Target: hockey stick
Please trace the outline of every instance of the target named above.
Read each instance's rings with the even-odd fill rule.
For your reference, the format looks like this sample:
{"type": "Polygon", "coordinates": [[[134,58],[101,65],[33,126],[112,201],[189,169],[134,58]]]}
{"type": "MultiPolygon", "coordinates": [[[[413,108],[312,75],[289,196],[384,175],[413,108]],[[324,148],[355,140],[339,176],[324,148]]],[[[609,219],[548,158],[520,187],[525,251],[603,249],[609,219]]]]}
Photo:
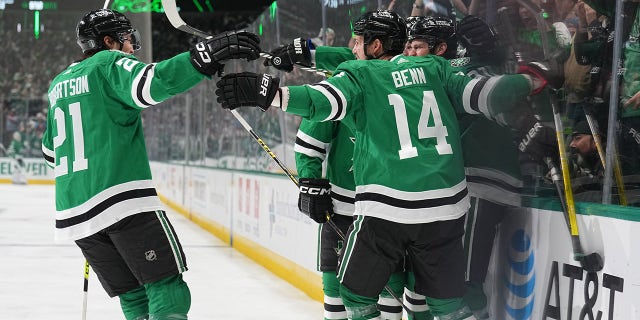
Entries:
{"type": "MultiPolygon", "coordinates": [[[[198,29],[188,25],[180,16],[176,5],[176,1],[162,0],[162,4],[165,14],[172,25],[177,29],[190,34],[203,38],[211,38],[212,36],[198,29]]],[[[318,69],[310,67],[300,66],[302,65],[295,65],[302,70],[320,75],[326,76],[332,73],[330,71],[318,69]]],[[[271,59],[274,57],[270,54],[265,52],[261,52],[260,55],[262,58],[271,59]]]]}
{"type": "MultiPolygon", "coordinates": [[[[230,110],[230,111],[243,127],[263,149],[278,165],[295,185],[299,188],[299,182],[287,167],[286,167],[252,128],[244,118],[235,110],[230,110]]],[[[162,4],[166,15],[172,25],[176,28],[184,32],[204,38],[210,38],[211,36],[201,31],[186,24],[179,15],[176,6],[175,1],[167,0],[162,0],[162,4]]],[[[331,221],[327,215],[327,223],[344,239],[344,234],[340,231],[332,220],[331,221]]]]}
{"type": "MultiPolygon", "coordinates": [[[[589,272],[596,272],[602,270],[603,266],[603,261],[601,256],[596,252],[585,255],[579,235],[575,205],[571,183],[565,143],[563,134],[564,130],[555,92],[551,92],[550,101],[552,108],[558,146],[563,183],[565,204],[562,209],[567,217],[570,234],[572,242],[574,260],[578,261],[585,270],[589,272]]],[[[534,15],[541,38],[544,55],[545,59],[551,59],[551,53],[548,47],[548,41],[546,31],[547,25],[540,8],[529,0],[517,0],[517,2],[532,14],[534,15]]],[[[562,199],[562,193],[558,194],[562,199]]],[[[553,61],[548,62],[553,63],[553,61]]]]}
{"type": "MultiPolygon", "coordinates": [[[[595,252],[587,255],[576,256],[576,252],[584,252],[581,243],[579,236],[571,236],[572,245],[574,253],[574,259],[580,262],[582,267],[588,272],[596,272],[602,270],[603,266],[603,261],[600,255],[595,252]]],[[[562,175],[551,158],[548,157],[544,159],[550,171],[550,175],[558,193],[563,210],[565,213],[563,216],[566,224],[568,228],[571,228],[571,223],[568,215],[566,214],[567,210],[567,202],[563,195],[563,188],[562,175]]]]}
{"type": "MultiPolygon", "coordinates": [[[[186,24],[179,15],[175,1],[169,0],[162,0],[162,4],[166,15],[170,22],[175,28],[184,32],[204,38],[210,38],[211,36],[201,31],[186,24]]],[[[279,166],[296,186],[299,187],[299,182],[291,172],[278,158],[264,142],[255,132],[242,116],[235,110],[231,110],[232,114],[260,145],[263,149],[279,166]]],[[[327,219],[326,223],[334,230],[343,241],[347,239],[344,234],[330,218],[329,214],[327,213],[327,219]]],[[[402,303],[402,302],[388,286],[384,287],[396,301],[400,303],[405,311],[412,314],[412,311],[402,303]]],[[[302,67],[300,68],[306,71],[318,72],[318,69],[302,67]]],[[[266,57],[272,57],[265,53],[261,53],[261,56],[266,57]]],[[[320,74],[325,75],[325,74],[320,72],[320,74]]]]}
{"type": "MultiPolygon", "coordinates": [[[[593,111],[591,106],[584,108],[586,118],[595,143],[598,154],[602,164],[603,168],[606,168],[606,163],[604,151],[604,148],[601,142],[601,137],[599,128],[598,123],[593,114],[593,111]]],[[[625,206],[628,204],[625,192],[624,182],[622,177],[622,173],[620,167],[619,160],[616,149],[613,150],[614,154],[614,174],[618,188],[619,197],[619,201],[621,205],[625,206]]]]}
{"type": "Polygon", "coordinates": [[[82,316],[82,320],[86,320],[87,310],[88,291],[89,279],[89,274],[90,268],[89,263],[86,259],[85,262],[84,271],[83,292],[83,297],[82,316]]]}
{"type": "MultiPolygon", "coordinates": [[[[82,320],[86,320],[87,316],[88,302],[88,294],[89,278],[90,266],[88,260],[85,258],[83,278],[83,292],[82,315],[82,320]]],[[[104,4],[103,5],[103,9],[107,9],[110,0],[105,0],[104,4]]]]}

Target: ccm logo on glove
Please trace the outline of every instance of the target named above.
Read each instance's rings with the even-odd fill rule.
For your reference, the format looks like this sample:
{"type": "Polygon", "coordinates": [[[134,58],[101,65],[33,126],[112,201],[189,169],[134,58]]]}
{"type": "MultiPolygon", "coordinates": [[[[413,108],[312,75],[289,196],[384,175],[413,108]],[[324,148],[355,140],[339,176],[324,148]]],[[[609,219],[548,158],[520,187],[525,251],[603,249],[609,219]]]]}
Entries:
{"type": "Polygon", "coordinates": [[[195,47],[202,61],[206,63],[210,63],[212,60],[207,50],[206,44],[203,42],[197,43],[195,47]]]}
{"type": "Polygon", "coordinates": [[[322,195],[329,194],[330,192],[330,188],[310,187],[304,186],[300,186],[300,192],[302,193],[314,195],[322,195]]]}

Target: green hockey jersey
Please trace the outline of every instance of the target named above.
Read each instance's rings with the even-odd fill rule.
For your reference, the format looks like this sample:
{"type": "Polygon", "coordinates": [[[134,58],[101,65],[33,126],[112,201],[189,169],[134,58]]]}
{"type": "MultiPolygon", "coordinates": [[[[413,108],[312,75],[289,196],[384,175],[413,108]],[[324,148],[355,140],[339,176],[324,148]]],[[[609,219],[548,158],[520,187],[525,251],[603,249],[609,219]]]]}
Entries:
{"type": "Polygon", "coordinates": [[[468,192],[465,178],[459,128],[454,112],[482,113],[491,119],[509,110],[511,102],[522,99],[530,93],[530,82],[524,75],[513,75],[476,79],[454,72],[448,61],[436,56],[418,57],[397,56],[390,61],[380,60],[348,61],[337,67],[334,77],[313,85],[293,86],[283,91],[283,110],[316,121],[341,121],[355,133],[354,164],[354,175],[356,186],[355,214],[376,217],[400,223],[425,223],[442,220],[455,219],[465,214],[469,206],[468,192]]]}
{"type": "MultiPolygon", "coordinates": [[[[521,196],[523,185],[520,169],[518,163],[518,152],[511,129],[500,125],[494,121],[487,119],[484,115],[458,114],[458,119],[460,127],[466,175],[470,193],[473,196],[496,203],[513,206],[521,206],[521,196]]],[[[457,70],[475,78],[497,76],[502,70],[496,70],[484,61],[474,61],[475,58],[466,57],[451,60],[451,65],[457,70]]]]}
{"type": "Polygon", "coordinates": [[[331,182],[331,193],[334,211],[337,214],[352,216],[354,211],[355,185],[353,174],[353,165],[354,135],[348,127],[340,122],[313,122],[303,118],[298,131],[294,148],[297,168],[300,177],[311,178],[322,178],[322,163],[326,160],[326,178],[331,182]]]}
{"type": "MultiPolygon", "coordinates": [[[[311,178],[322,178],[323,161],[326,162],[326,177],[331,183],[334,212],[338,214],[352,216],[354,211],[355,185],[353,175],[353,163],[354,135],[348,127],[338,122],[313,122],[303,118],[298,131],[294,148],[298,172],[300,177],[311,178]]],[[[327,70],[333,70],[342,62],[356,59],[349,48],[339,47],[318,46],[314,52],[315,65],[319,68],[327,70]]]]}
{"type": "Polygon", "coordinates": [[[101,51],[82,61],[71,65],[52,80],[48,93],[49,107],[46,130],[43,136],[42,149],[46,163],[54,168],[56,187],[56,240],[76,240],[90,235],[126,217],[137,213],[162,209],[153,184],[146,149],[142,125],[141,111],[179,93],[186,91],[201,81],[205,77],[193,68],[189,60],[189,53],[184,53],[167,60],[148,65],[122,51],[101,51]]]}

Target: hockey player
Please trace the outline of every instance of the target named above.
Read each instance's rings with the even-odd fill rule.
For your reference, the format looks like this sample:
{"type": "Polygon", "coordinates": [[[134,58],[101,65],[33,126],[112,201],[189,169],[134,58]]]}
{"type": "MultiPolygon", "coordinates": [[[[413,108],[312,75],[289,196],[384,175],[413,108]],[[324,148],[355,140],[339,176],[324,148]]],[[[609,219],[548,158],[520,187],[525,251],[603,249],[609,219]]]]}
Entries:
{"type": "Polygon", "coordinates": [[[25,170],[25,166],[23,158],[23,151],[25,148],[25,144],[23,141],[22,135],[19,131],[15,131],[12,136],[12,140],[6,152],[8,156],[14,160],[15,162],[12,167],[13,172],[12,177],[12,183],[17,184],[26,184],[27,182],[26,176],[24,172],[25,170]]]}
{"type": "Polygon", "coordinates": [[[509,75],[483,81],[454,73],[446,60],[436,56],[420,57],[395,56],[404,50],[405,22],[392,11],[368,12],[362,21],[363,35],[357,36],[353,54],[365,56],[368,61],[348,61],[339,66],[334,77],[314,85],[278,87],[279,80],[267,74],[244,73],[227,75],[218,82],[216,93],[223,108],[232,109],[242,106],[258,106],[265,110],[272,104],[286,111],[317,121],[341,121],[351,128],[356,136],[354,152],[354,176],[356,185],[355,222],[350,228],[338,272],[341,294],[350,319],[371,319],[380,315],[376,307],[377,296],[400,260],[408,251],[416,278],[416,292],[427,295],[427,301],[434,315],[441,319],[476,319],[462,301],[464,290],[464,265],[462,247],[464,215],[469,207],[458,129],[454,111],[481,112],[493,119],[509,112],[510,102],[524,97],[545,84],[544,78],[525,75],[509,75]]]}
{"type": "MultiPolygon", "coordinates": [[[[329,320],[347,319],[347,315],[339,291],[339,283],[336,275],[339,255],[344,243],[335,230],[325,225],[327,212],[342,233],[346,234],[353,221],[355,186],[353,175],[353,161],[354,135],[348,127],[340,122],[314,122],[303,118],[298,131],[294,148],[300,184],[300,192],[298,204],[299,210],[320,224],[318,268],[322,273],[324,299],[324,319],[329,320]],[[318,193],[308,192],[315,186],[322,186],[328,190],[330,186],[331,193],[318,193]],[[323,162],[326,162],[326,178],[323,178],[323,162]]],[[[265,60],[265,65],[270,65],[284,71],[291,71],[295,63],[306,66],[321,65],[323,69],[333,70],[340,62],[356,59],[348,48],[315,47],[307,40],[298,37],[290,44],[277,48],[271,52],[272,59],[265,60]]],[[[402,319],[403,309],[399,302],[384,289],[379,298],[378,308],[381,312],[381,319],[396,320],[402,319]]],[[[388,287],[395,292],[395,297],[400,297],[406,280],[401,265],[398,272],[394,273],[388,283],[388,287]]]]}
{"type": "Polygon", "coordinates": [[[430,54],[441,56],[446,59],[452,59],[456,57],[457,47],[457,40],[455,36],[455,23],[451,18],[436,16],[429,16],[427,17],[420,17],[408,30],[408,40],[407,49],[404,54],[410,56],[423,56],[430,54]]]}
{"type": "Polygon", "coordinates": [[[143,135],[141,111],[194,86],[204,79],[222,71],[225,61],[232,59],[256,59],[259,55],[258,36],[245,32],[229,32],[197,43],[190,51],[157,63],[147,64],[135,59],[134,52],[140,48],[140,35],[125,16],[114,10],[101,9],[88,12],[76,27],[77,41],[85,57],[82,61],[73,63],[52,80],[48,95],[50,103],[46,131],[43,136],[42,149],[45,162],[54,169],[56,184],[56,240],[74,240],[92,267],[109,297],[118,296],[125,319],[186,319],[191,301],[189,288],[181,276],[187,267],[182,247],[162,207],[153,184],[143,135]]]}

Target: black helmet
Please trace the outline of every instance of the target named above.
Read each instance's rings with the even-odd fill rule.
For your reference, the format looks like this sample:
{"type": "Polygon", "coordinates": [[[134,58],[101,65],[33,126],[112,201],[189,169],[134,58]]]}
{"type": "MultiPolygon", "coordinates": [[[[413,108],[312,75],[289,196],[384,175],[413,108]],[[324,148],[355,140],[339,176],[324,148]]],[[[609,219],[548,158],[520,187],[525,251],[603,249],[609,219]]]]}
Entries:
{"type": "Polygon", "coordinates": [[[415,23],[424,18],[424,16],[410,16],[406,18],[405,19],[408,32],[415,24],[415,23]]]}
{"type": "Polygon", "coordinates": [[[354,34],[363,36],[365,45],[376,39],[380,39],[386,54],[399,54],[403,52],[406,40],[407,29],[405,20],[395,12],[384,10],[367,12],[354,23],[354,34]]]}
{"type": "Polygon", "coordinates": [[[122,13],[108,9],[98,9],[90,12],[84,16],[78,24],[76,28],[77,43],[85,54],[89,54],[106,49],[102,40],[104,36],[110,36],[116,41],[122,44],[125,40],[130,40],[134,50],[140,50],[140,36],[136,29],[133,28],[131,22],[122,13]],[[130,34],[130,39],[125,38],[130,34]]]}
{"type": "Polygon", "coordinates": [[[452,56],[444,56],[448,59],[454,58],[457,47],[457,40],[455,36],[456,30],[456,25],[454,21],[448,17],[436,16],[427,16],[422,18],[415,22],[408,32],[408,41],[419,39],[425,40],[429,46],[429,49],[432,50],[439,44],[443,42],[447,43],[447,53],[444,55],[454,55],[452,56]]]}

